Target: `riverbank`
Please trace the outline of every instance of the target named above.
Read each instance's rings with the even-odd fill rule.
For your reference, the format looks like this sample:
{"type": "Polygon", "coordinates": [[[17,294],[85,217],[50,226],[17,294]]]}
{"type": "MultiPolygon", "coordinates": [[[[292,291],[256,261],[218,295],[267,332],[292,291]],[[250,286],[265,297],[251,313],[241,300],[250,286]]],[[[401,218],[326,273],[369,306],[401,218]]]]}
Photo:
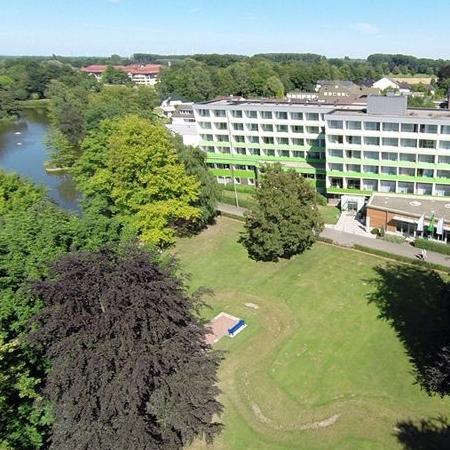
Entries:
{"type": "Polygon", "coordinates": [[[20,101],[18,102],[19,108],[22,110],[27,110],[39,108],[43,108],[48,109],[49,107],[50,100],[48,99],[28,99],[30,100],[26,100],[20,101]]]}

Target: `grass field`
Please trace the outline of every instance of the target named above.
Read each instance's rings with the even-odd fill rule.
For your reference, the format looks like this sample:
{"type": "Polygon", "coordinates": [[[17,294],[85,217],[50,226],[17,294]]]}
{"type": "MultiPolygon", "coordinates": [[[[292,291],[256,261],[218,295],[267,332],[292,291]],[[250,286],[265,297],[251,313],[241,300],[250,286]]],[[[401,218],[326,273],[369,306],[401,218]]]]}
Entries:
{"type": "Polygon", "coordinates": [[[319,243],[303,255],[277,263],[257,263],[250,260],[236,240],[242,224],[222,217],[219,222],[195,238],[180,240],[175,251],[187,272],[192,274],[190,284],[193,289],[202,286],[211,287],[216,294],[207,301],[213,307],[204,312],[210,318],[222,310],[245,319],[249,326],[234,339],[223,338],[216,347],[228,351],[220,372],[225,430],[212,447],[196,442],[194,449],[214,448],[222,450],[245,449],[365,450],[402,449],[394,435],[396,422],[408,419],[428,418],[448,414],[450,401],[427,397],[414,382],[409,362],[404,349],[390,325],[377,317],[378,307],[368,303],[367,296],[374,288],[370,281],[375,277],[374,266],[387,263],[376,257],[319,243]],[[255,303],[259,309],[247,308],[244,303],[255,303]]]}

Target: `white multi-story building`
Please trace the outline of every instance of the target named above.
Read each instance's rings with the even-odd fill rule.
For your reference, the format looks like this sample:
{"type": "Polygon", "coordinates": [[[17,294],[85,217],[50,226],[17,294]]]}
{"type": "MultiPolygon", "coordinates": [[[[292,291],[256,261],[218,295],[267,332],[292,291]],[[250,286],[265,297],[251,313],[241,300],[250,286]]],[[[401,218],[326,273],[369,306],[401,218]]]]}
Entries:
{"type": "Polygon", "coordinates": [[[450,196],[450,110],[407,109],[407,98],[403,96],[375,96],[368,96],[366,105],[349,103],[340,105],[270,101],[253,101],[226,99],[195,104],[194,111],[201,149],[208,153],[208,163],[220,183],[255,184],[259,165],[277,161],[313,180],[318,190],[330,197],[338,197],[343,194],[369,195],[373,192],[441,196],[450,196]]]}

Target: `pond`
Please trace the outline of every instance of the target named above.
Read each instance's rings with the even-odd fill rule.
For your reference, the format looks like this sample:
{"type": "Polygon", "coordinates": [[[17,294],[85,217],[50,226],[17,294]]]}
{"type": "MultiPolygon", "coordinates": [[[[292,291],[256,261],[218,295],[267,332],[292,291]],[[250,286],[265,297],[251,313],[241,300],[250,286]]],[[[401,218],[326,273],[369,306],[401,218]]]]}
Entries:
{"type": "Polygon", "coordinates": [[[31,180],[37,184],[45,186],[51,199],[57,204],[63,208],[76,211],[79,207],[78,203],[79,195],[76,190],[75,185],[70,175],[64,175],[48,174],[44,168],[44,162],[49,159],[48,151],[45,143],[46,135],[48,131],[49,125],[45,109],[34,109],[25,112],[22,119],[15,124],[0,125],[0,169],[16,173],[31,180]]]}

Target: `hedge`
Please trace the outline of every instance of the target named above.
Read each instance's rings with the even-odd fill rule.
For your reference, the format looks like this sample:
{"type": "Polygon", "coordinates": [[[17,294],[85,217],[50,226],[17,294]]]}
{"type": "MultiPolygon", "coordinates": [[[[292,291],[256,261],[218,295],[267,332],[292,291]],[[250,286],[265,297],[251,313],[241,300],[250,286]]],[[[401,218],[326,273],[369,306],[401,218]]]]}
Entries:
{"type": "Polygon", "coordinates": [[[405,263],[422,266],[423,267],[440,271],[445,272],[450,274],[450,268],[442,265],[436,264],[421,260],[403,256],[394,254],[380,250],[367,247],[358,244],[354,244],[353,249],[378,256],[394,260],[405,263]]]}
{"type": "Polygon", "coordinates": [[[448,245],[444,243],[440,243],[425,239],[421,238],[419,238],[415,240],[415,247],[432,251],[447,255],[450,255],[450,245],[448,245]]]}

